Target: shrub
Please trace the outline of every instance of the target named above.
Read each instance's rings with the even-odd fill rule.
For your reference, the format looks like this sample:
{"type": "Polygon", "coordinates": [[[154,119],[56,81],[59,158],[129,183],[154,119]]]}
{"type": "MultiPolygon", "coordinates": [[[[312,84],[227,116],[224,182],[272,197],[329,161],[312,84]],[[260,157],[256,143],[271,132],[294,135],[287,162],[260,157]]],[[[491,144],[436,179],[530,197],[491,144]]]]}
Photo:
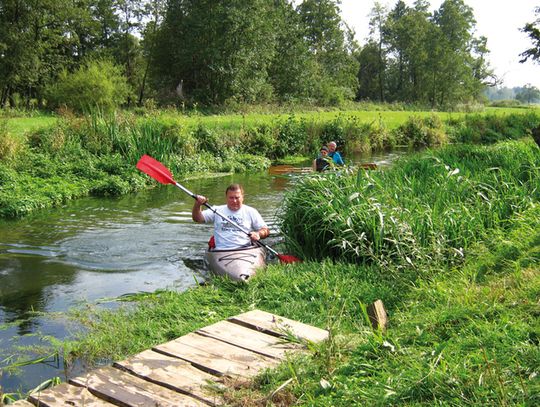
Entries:
{"type": "Polygon", "coordinates": [[[199,124],[197,128],[193,133],[193,137],[196,141],[199,150],[210,153],[215,156],[219,156],[223,153],[222,148],[223,140],[219,136],[216,131],[206,128],[203,125],[199,124]]]}
{"type": "Polygon", "coordinates": [[[262,155],[266,157],[271,156],[272,152],[276,146],[276,139],[274,138],[274,134],[269,126],[263,125],[256,128],[251,128],[243,133],[244,143],[243,141],[244,146],[243,150],[249,154],[253,154],[262,155]]]}
{"type": "Polygon", "coordinates": [[[273,156],[273,158],[282,158],[286,156],[306,152],[306,146],[308,143],[307,138],[306,125],[304,120],[297,120],[294,115],[290,115],[284,122],[277,124],[277,141],[273,156]]]}
{"type": "Polygon", "coordinates": [[[432,115],[430,117],[424,118],[417,116],[411,116],[406,123],[398,127],[394,133],[399,144],[407,145],[411,147],[423,147],[444,144],[447,140],[446,134],[443,128],[442,122],[438,116],[432,115]]]}
{"type": "Polygon", "coordinates": [[[78,112],[82,112],[95,109],[107,111],[110,111],[118,107],[125,102],[129,92],[129,88],[120,68],[109,61],[103,60],[96,60],[88,62],[73,73],[69,73],[65,69],[61,74],[56,83],[46,89],[46,94],[50,108],[57,108],[64,105],[78,112]]]}

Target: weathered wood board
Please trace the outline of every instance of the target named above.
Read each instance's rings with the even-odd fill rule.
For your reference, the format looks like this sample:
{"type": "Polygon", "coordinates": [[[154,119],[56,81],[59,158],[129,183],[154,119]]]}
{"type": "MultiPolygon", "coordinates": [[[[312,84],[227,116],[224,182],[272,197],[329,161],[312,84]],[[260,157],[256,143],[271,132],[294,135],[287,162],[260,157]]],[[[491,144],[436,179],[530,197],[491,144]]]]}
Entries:
{"type": "Polygon", "coordinates": [[[204,406],[207,405],[194,398],[144,380],[112,367],[105,367],[93,371],[84,376],[68,380],[72,384],[85,387],[93,394],[114,404],[127,407],[146,406],[176,407],[185,406],[204,406]]]}
{"type": "Polygon", "coordinates": [[[44,391],[34,394],[29,397],[29,401],[34,405],[46,407],[61,406],[74,406],[97,407],[103,407],[112,406],[114,405],[93,395],[85,387],[72,386],[65,382],[44,391]]]}
{"type": "Polygon", "coordinates": [[[62,384],[35,394],[26,401],[20,401],[15,404],[24,407],[33,405],[46,407],[69,406],[102,407],[115,405],[127,407],[144,406],[155,406],[168,407],[222,405],[223,401],[216,390],[224,387],[223,376],[243,379],[253,377],[265,369],[274,367],[287,357],[287,353],[306,350],[302,344],[288,341],[287,336],[292,335],[302,340],[316,342],[324,340],[329,336],[327,331],[262,311],[254,310],[217,323],[140,353],[124,361],[116,362],[112,366],[100,368],[62,384]]]}
{"type": "Polygon", "coordinates": [[[282,317],[260,310],[254,310],[229,318],[229,321],[236,323],[277,336],[286,337],[289,333],[300,339],[315,342],[320,342],[327,339],[329,334],[328,331],[293,320],[282,317]]]}
{"type": "Polygon", "coordinates": [[[244,326],[227,321],[221,321],[217,323],[200,329],[196,332],[202,335],[214,338],[228,343],[263,355],[281,360],[285,358],[286,352],[291,352],[303,349],[301,345],[294,343],[288,342],[282,338],[270,335],[263,332],[248,328],[244,326]]]}
{"type": "Polygon", "coordinates": [[[197,367],[213,374],[233,376],[251,377],[257,374],[264,368],[275,366],[278,362],[274,359],[260,355],[215,339],[192,333],[155,347],[152,350],[185,360],[197,367]]]}
{"type": "Polygon", "coordinates": [[[15,402],[8,405],[11,407],[34,407],[34,404],[31,403],[25,400],[19,400],[15,402]]]}
{"type": "Polygon", "coordinates": [[[154,383],[185,394],[190,394],[213,405],[218,405],[220,401],[214,392],[210,391],[208,387],[212,386],[221,387],[221,379],[194,367],[189,363],[183,360],[165,355],[151,350],[146,350],[124,361],[114,363],[113,366],[127,371],[136,376],[154,383]]]}

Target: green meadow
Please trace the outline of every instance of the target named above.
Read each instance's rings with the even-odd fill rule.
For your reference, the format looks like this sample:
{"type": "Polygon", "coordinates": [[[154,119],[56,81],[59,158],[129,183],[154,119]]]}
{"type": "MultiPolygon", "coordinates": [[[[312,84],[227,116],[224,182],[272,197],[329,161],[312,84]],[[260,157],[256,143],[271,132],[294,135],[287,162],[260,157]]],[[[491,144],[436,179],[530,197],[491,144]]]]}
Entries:
{"type": "MultiPolygon", "coordinates": [[[[233,130],[237,131],[242,129],[255,127],[282,120],[290,116],[290,112],[277,112],[273,109],[260,108],[254,111],[249,111],[245,113],[211,114],[201,113],[194,110],[182,114],[175,110],[164,110],[152,111],[144,110],[137,115],[143,120],[151,116],[159,117],[162,121],[176,124],[190,128],[194,128],[200,125],[212,129],[226,131],[233,130]]],[[[311,122],[328,122],[340,117],[352,118],[361,123],[373,123],[381,120],[390,129],[395,128],[407,121],[411,115],[426,117],[435,114],[443,120],[456,119],[475,112],[436,112],[421,110],[417,111],[405,110],[397,105],[394,110],[388,110],[384,107],[379,105],[361,105],[355,108],[341,110],[298,110],[293,115],[298,118],[311,122]]],[[[29,117],[25,115],[0,118],[7,122],[7,129],[14,134],[22,135],[40,128],[50,127],[56,123],[58,117],[48,114],[36,113],[29,117]]],[[[526,108],[522,107],[484,107],[475,113],[501,115],[518,114],[528,111],[540,111],[537,107],[526,108]]]]}

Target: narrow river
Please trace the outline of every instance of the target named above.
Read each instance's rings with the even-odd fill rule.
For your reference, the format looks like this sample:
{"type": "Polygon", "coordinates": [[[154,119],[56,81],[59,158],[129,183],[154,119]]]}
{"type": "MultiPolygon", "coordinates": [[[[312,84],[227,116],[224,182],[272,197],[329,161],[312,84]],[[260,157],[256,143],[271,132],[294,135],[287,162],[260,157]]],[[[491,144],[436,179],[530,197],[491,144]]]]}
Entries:
{"type": "MultiPolygon", "coordinates": [[[[43,354],[34,354],[30,347],[49,344],[43,337],[52,337],[60,340],[72,337],[80,328],[69,321],[64,313],[71,308],[85,306],[114,307],[118,304],[113,299],[128,293],[150,292],[166,288],[181,291],[202,281],[208,277],[202,261],[205,245],[211,233],[211,226],[195,224],[191,221],[192,198],[173,186],[159,186],[148,191],[113,199],[79,199],[60,208],[45,210],[20,220],[0,221],[0,392],[26,392],[48,379],[57,376],[64,380],[82,367],[75,366],[66,371],[61,357],[49,359],[13,370],[4,368],[13,364],[21,355],[26,361],[43,354]]],[[[285,191],[299,174],[274,172],[261,174],[240,174],[186,181],[182,184],[195,193],[206,195],[213,205],[224,203],[224,189],[232,182],[242,183],[246,192],[245,203],[257,208],[275,233],[276,211],[285,191]]],[[[367,158],[383,166],[400,154],[373,156],[367,158]]],[[[366,157],[359,157],[355,161],[366,161],[366,157]]]]}

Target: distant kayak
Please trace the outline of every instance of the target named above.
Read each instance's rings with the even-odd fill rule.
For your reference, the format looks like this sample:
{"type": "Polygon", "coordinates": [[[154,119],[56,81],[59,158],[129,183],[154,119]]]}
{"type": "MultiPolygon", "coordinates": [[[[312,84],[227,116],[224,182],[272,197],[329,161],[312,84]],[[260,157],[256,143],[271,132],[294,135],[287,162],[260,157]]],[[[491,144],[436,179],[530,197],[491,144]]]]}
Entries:
{"type": "Polygon", "coordinates": [[[254,275],[258,270],[266,265],[266,250],[261,247],[256,246],[231,250],[207,250],[205,256],[210,271],[218,275],[225,275],[236,281],[246,281],[254,275]]]}

